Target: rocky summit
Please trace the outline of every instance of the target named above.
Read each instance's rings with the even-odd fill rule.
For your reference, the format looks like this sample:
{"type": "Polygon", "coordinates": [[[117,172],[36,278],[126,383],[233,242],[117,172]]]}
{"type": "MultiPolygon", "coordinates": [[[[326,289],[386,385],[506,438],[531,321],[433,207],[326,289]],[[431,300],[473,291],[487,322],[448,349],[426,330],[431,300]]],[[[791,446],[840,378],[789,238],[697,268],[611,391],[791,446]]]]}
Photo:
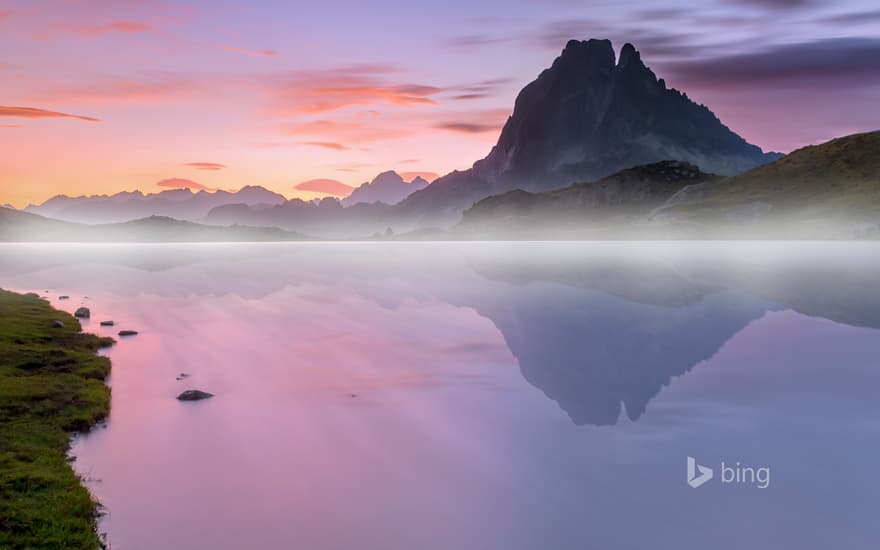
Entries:
{"type": "Polygon", "coordinates": [[[522,90],[496,144],[485,158],[476,162],[472,169],[446,175],[424,190],[413,194],[403,204],[411,210],[433,217],[456,214],[481,198],[515,189],[542,191],[563,187],[579,181],[594,181],[628,168],[668,160],[685,161],[698,167],[702,172],[723,175],[737,174],[779,158],[780,154],[763,152],[758,146],[750,144],[727,127],[708,108],[693,101],[685,94],[669,87],[648,68],[633,45],[625,43],[618,58],[609,40],[571,40],[549,68],[522,90]]]}
{"type": "Polygon", "coordinates": [[[489,181],[502,179],[517,183],[517,187],[543,189],[585,180],[593,180],[633,166],[672,159],[690,162],[705,172],[726,175],[736,174],[773,160],[779,156],[765,153],[730,130],[706,107],[693,102],[685,94],[670,88],[644,64],[638,51],[630,44],[624,44],[618,59],[609,40],[571,41],[550,67],[520,92],[512,115],[507,122],[496,145],[487,157],[474,165],[474,173],[489,181]]]}

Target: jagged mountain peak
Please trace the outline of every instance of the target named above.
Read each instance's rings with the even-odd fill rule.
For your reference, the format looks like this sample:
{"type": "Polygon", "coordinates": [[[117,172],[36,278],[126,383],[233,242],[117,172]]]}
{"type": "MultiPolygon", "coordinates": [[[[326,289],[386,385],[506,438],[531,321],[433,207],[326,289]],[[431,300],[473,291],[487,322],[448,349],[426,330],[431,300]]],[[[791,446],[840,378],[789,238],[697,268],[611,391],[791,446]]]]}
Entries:
{"type": "Polygon", "coordinates": [[[371,181],[363,184],[355,189],[350,196],[343,199],[343,205],[350,206],[360,203],[374,203],[379,202],[391,205],[399,203],[411,194],[427,186],[428,182],[422,178],[418,177],[411,182],[406,181],[396,171],[390,170],[379,174],[371,181]]]}
{"type": "Polygon", "coordinates": [[[706,171],[724,174],[737,173],[771,160],[757,147],[749,144],[726,127],[707,109],[691,101],[683,94],[666,86],[643,61],[640,53],[631,43],[624,44],[617,58],[610,40],[571,40],[551,65],[521,91],[516,100],[513,114],[505,125],[496,145],[487,157],[473,166],[480,178],[507,188],[548,189],[580,180],[595,179],[628,167],[668,159],[677,159],[694,163],[706,171]]]}

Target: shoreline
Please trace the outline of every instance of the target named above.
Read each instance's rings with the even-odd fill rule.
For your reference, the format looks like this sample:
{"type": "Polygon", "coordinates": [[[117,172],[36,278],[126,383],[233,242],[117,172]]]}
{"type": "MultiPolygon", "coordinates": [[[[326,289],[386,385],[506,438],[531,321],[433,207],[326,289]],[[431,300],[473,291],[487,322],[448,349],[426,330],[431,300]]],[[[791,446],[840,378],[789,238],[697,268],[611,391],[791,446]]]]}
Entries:
{"type": "Polygon", "coordinates": [[[20,294],[0,289],[0,547],[14,549],[36,548],[93,549],[105,547],[97,532],[98,504],[71,465],[75,458],[68,454],[73,436],[90,430],[110,413],[110,388],[105,382],[112,366],[109,358],[97,354],[98,350],[115,344],[112,338],[83,333],[79,321],[69,313],[56,309],[46,300],[35,294],[20,294]]]}

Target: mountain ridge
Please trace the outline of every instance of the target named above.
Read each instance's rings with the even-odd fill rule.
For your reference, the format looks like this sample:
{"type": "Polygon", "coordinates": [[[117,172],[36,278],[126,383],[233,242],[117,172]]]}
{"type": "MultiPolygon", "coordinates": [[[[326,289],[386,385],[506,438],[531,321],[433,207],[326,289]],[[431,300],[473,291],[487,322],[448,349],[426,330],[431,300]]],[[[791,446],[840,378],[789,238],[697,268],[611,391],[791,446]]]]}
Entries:
{"type": "Polygon", "coordinates": [[[254,206],[279,204],[286,201],[285,197],[260,186],[247,185],[236,191],[217,190],[212,192],[201,190],[194,192],[189,189],[168,189],[153,193],[144,193],[140,190],[120,192],[112,195],[97,195],[72,197],[65,195],[57,195],[38,205],[30,205],[23,210],[26,212],[46,216],[63,221],[91,224],[102,223],[120,223],[151,216],[163,216],[190,221],[200,221],[211,209],[224,204],[242,203],[254,206]]]}

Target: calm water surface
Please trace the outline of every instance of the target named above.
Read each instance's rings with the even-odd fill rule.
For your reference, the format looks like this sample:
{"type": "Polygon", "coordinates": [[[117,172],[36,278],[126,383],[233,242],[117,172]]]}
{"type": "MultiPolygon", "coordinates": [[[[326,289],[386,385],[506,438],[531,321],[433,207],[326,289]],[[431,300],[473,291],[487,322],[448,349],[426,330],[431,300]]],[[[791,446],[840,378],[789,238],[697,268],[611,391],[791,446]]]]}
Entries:
{"type": "Polygon", "coordinates": [[[108,335],[129,327],[141,333],[112,347],[112,412],[106,426],[75,440],[76,467],[108,512],[100,523],[114,549],[403,549],[877,549],[880,536],[876,505],[880,488],[880,245],[869,243],[609,243],[329,244],[145,245],[0,245],[0,287],[44,293],[60,309],[92,308],[85,330],[108,335]],[[722,482],[720,463],[770,468],[769,486],[722,482]],[[715,478],[696,490],[686,484],[686,456],[715,469],[715,478]],[[191,387],[216,394],[212,400],[181,404],[175,395],[191,387]],[[113,329],[97,326],[105,318],[117,321],[113,329]]]}

